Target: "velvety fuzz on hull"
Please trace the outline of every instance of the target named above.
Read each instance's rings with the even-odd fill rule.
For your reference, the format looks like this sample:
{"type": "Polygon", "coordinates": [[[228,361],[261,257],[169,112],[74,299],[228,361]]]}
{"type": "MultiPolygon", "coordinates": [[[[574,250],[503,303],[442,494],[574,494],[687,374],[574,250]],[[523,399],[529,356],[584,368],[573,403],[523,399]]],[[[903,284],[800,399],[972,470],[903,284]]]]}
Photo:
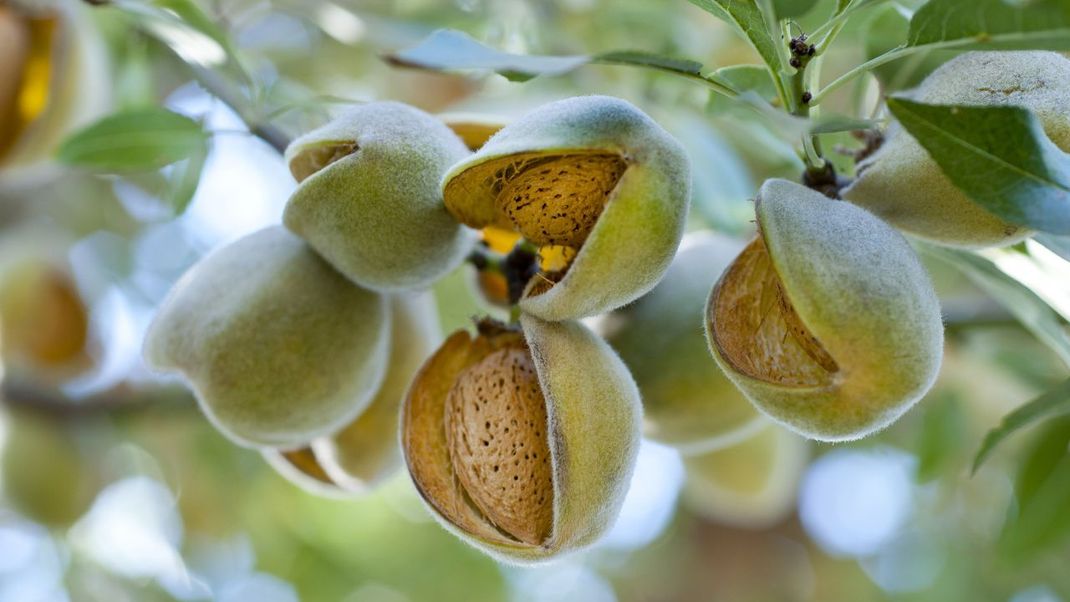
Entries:
{"type": "Polygon", "coordinates": [[[464,331],[455,332],[423,366],[409,390],[402,412],[402,445],[412,480],[435,517],[449,530],[477,548],[501,560],[516,563],[540,562],[591,544],[613,524],[628,487],[638,447],[641,409],[637,390],[625,367],[608,346],[581,324],[573,322],[550,323],[525,315],[518,331],[484,323],[475,337],[464,331]]]}
{"type": "MultiPolygon", "coordinates": [[[[962,247],[981,247],[1013,244],[1033,234],[1028,228],[1008,223],[972,201],[952,184],[922,146],[897,123],[888,130],[886,141],[875,154],[859,165],[860,175],[854,184],[843,191],[843,197],[868,209],[907,233],[936,243],[962,247]]],[[[1063,151],[1070,152],[1070,60],[1054,52],[1017,51],[1013,52],[970,52],[951,60],[932,73],[912,96],[916,101],[941,105],[1016,106],[1028,109],[1036,115],[1049,138],[1063,151]]]]}
{"type": "Polygon", "coordinates": [[[611,310],[634,300],[652,288],[667,269],[683,233],[690,195],[690,167],[686,153],[674,138],[634,106],[622,100],[603,96],[570,98],[545,105],[503,128],[473,155],[453,167],[442,182],[446,207],[463,223],[477,229],[495,228],[514,231],[545,254],[567,257],[563,265],[552,265],[543,260],[539,273],[529,281],[519,305],[523,311],[546,320],[577,319],[611,310]]]}
{"type": "Polygon", "coordinates": [[[145,357],[154,368],[180,373],[196,393],[203,409],[221,431],[243,446],[297,448],[348,423],[365,409],[381,384],[386,365],[390,320],[387,298],[357,286],[334,270],[303,242],[279,226],[256,232],[207,256],[185,274],[163,302],[145,340],[145,357]]]}
{"type": "Polygon", "coordinates": [[[756,407],[779,422],[811,438],[832,441],[858,438],[891,424],[927,392],[937,375],[942,354],[943,332],[939,304],[927,273],[903,237],[872,214],[847,202],[832,200],[803,186],[783,180],[768,180],[762,187],[755,207],[760,234],[740,255],[712,290],[707,309],[707,334],[716,361],[756,407]]]}
{"type": "Polygon", "coordinates": [[[284,225],[304,239],[339,271],[365,288],[391,292],[424,288],[462,263],[474,239],[444,208],[438,182],[451,165],[469,155],[464,143],[441,121],[415,108],[395,102],[377,102],[353,107],[328,124],[293,141],[285,155],[292,173],[300,183],[286,207],[284,225]]]}

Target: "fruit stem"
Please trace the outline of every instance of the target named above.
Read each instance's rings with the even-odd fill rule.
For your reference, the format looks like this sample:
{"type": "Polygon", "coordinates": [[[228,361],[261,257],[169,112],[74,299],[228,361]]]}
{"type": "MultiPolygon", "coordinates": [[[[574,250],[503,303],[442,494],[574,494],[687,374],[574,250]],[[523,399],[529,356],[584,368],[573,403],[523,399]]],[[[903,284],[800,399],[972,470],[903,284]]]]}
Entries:
{"type": "MultiPolygon", "coordinates": [[[[809,118],[812,96],[807,87],[808,83],[807,68],[816,55],[816,47],[808,43],[806,34],[801,34],[790,39],[788,46],[792,57],[789,63],[795,70],[790,81],[791,85],[790,89],[788,110],[795,116],[809,118]]],[[[828,169],[828,164],[822,155],[820,142],[816,134],[807,134],[802,137],[803,153],[802,157],[806,165],[808,174],[816,175],[825,173],[828,169]]]]}
{"type": "Polygon", "coordinates": [[[502,264],[502,273],[506,278],[510,304],[515,311],[519,302],[528,283],[539,271],[538,254],[538,248],[523,238],[518,241],[510,252],[506,255],[502,264]]]}

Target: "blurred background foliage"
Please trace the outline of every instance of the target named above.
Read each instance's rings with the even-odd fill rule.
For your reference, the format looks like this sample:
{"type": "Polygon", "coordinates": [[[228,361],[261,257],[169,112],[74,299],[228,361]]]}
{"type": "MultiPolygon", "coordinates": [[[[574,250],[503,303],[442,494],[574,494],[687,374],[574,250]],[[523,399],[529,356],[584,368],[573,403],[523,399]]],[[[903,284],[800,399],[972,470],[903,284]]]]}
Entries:
{"type": "MultiPolygon", "coordinates": [[[[520,84],[489,74],[436,74],[393,67],[380,58],[447,26],[508,52],[559,55],[638,50],[697,60],[710,68],[757,63],[756,54],[728,26],[682,0],[117,0],[96,8],[70,0],[0,1],[0,39],[30,39],[19,54],[0,45],[0,63],[25,60],[24,73],[0,64],[0,229],[0,307],[4,369],[0,471],[0,600],[448,601],[493,600],[719,600],[730,601],[1004,600],[1019,602],[1070,600],[1070,420],[1057,418],[1012,436],[972,475],[971,464],[985,434],[1009,412],[1067,379],[1070,269],[1039,243],[968,257],[939,252],[927,258],[944,305],[949,331],[939,384],[918,407],[887,431],[860,442],[836,445],[807,444],[772,426],[755,441],[687,460],[668,447],[645,442],[624,513],[605,542],[564,562],[530,570],[500,566],[446,534],[424,511],[404,474],[362,500],[316,499],[281,478],[254,452],[231,445],[212,429],[184,389],[148,374],[138,356],[143,331],[155,307],[180,274],[208,250],[277,221],[293,183],[275,147],[319,123],[344,102],[394,98],[436,113],[474,112],[511,117],[546,101],[587,92],[618,95],[638,104],[681,138],[696,167],[691,229],[750,235],[752,194],[767,176],[797,177],[802,165],[789,142],[758,114],[709,97],[708,91],[667,74],[627,67],[593,66],[520,84]],[[110,154],[100,141],[140,135],[147,151],[110,154]]],[[[916,2],[879,2],[849,21],[823,68],[835,75],[899,43],[916,2]]],[[[931,52],[888,64],[831,97],[831,112],[879,118],[879,94],[907,88],[951,55],[931,52]]],[[[444,332],[469,325],[470,316],[487,312],[466,265],[435,287],[444,332]]],[[[864,143],[847,134],[828,134],[824,141],[841,173],[851,174],[850,154],[864,143]]],[[[803,32],[821,23],[835,2],[822,0],[798,22],[803,32]]]]}

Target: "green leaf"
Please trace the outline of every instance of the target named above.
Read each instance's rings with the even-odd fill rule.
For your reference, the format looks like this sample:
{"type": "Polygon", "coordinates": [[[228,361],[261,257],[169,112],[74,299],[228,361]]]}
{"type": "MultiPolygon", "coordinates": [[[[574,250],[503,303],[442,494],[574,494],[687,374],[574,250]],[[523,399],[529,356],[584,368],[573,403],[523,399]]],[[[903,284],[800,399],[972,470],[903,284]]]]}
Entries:
{"type": "Polygon", "coordinates": [[[927,255],[949,263],[958,269],[975,284],[1003,306],[1031,333],[1055,352],[1066,364],[1070,366],[1070,335],[1061,316],[1032,290],[1001,271],[993,262],[976,254],[919,243],[918,248],[927,255]]]}
{"type": "Polygon", "coordinates": [[[774,0],[774,9],[778,18],[783,19],[797,18],[812,10],[817,3],[817,0],[774,0]]]}
{"type": "MultiPolygon", "coordinates": [[[[872,59],[901,47],[906,42],[911,20],[896,6],[879,7],[867,22],[862,40],[867,60],[872,59]]],[[[917,52],[907,59],[886,63],[875,68],[870,72],[883,83],[885,92],[893,92],[914,87],[943,62],[952,57],[954,53],[950,51],[939,51],[930,49],[917,52]]]]}
{"type": "Polygon", "coordinates": [[[975,202],[1008,222],[1055,234],[1070,234],[1070,157],[1049,140],[1036,117],[1026,109],[1009,106],[960,106],[928,105],[901,98],[890,98],[887,104],[892,113],[929,153],[952,182],[975,202]]]}
{"type": "Polygon", "coordinates": [[[728,22],[737,28],[751,44],[769,67],[775,73],[781,72],[784,68],[781,62],[776,40],[770,35],[764,17],[755,0],[688,0],[693,4],[728,22]]]}
{"type": "Polygon", "coordinates": [[[611,65],[622,65],[647,67],[686,76],[701,77],[702,64],[693,60],[678,59],[637,51],[613,51],[592,56],[592,62],[611,65]]]}
{"type": "Polygon", "coordinates": [[[1070,3],[1065,0],[1038,0],[1013,4],[1005,0],[930,0],[915,13],[910,24],[908,46],[937,45],[965,50],[970,49],[1033,49],[1070,50],[1070,3]]]}
{"type": "Polygon", "coordinates": [[[1070,514],[1066,510],[1070,505],[1070,418],[1061,418],[1049,422],[1028,455],[1016,478],[1017,512],[1009,517],[999,538],[999,548],[1004,554],[1017,561],[1027,560],[1039,553],[1063,542],[1070,531],[1070,514]]]}
{"type": "Polygon", "coordinates": [[[735,65],[718,69],[710,75],[710,79],[718,80],[740,93],[753,92],[763,99],[772,104],[778,102],[777,92],[774,80],[767,69],[760,65],[735,65]]]}
{"type": "Polygon", "coordinates": [[[763,102],[770,105],[779,105],[779,100],[775,84],[768,69],[760,65],[736,65],[718,69],[707,77],[711,80],[716,81],[733,90],[745,98],[739,99],[732,98],[719,94],[711,94],[706,109],[714,114],[726,112],[745,106],[745,100],[749,98],[763,102]]]}
{"type": "Polygon", "coordinates": [[[718,82],[737,93],[737,98],[711,93],[706,110],[715,115],[746,112],[751,117],[756,111],[780,132],[794,136],[800,136],[804,134],[824,134],[847,131],[872,129],[878,126],[879,122],[848,117],[831,113],[823,113],[815,119],[800,118],[772,108],[779,106],[779,99],[773,78],[767,69],[759,65],[736,65],[721,68],[706,77],[710,80],[718,82]]]}
{"type": "Polygon", "coordinates": [[[452,30],[438,30],[415,46],[383,57],[393,65],[436,70],[449,70],[470,69],[491,71],[499,73],[516,80],[528,79],[541,75],[560,75],[590,62],[591,58],[583,55],[567,56],[548,56],[520,55],[502,52],[484,45],[463,32],[452,30]]]}
{"type": "Polygon", "coordinates": [[[466,34],[455,30],[438,30],[415,46],[383,57],[390,63],[399,66],[436,70],[480,70],[497,72],[513,81],[524,81],[542,75],[560,75],[587,64],[622,65],[649,68],[703,81],[708,84],[717,85],[701,76],[702,64],[694,61],[667,57],[639,51],[613,51],[592,56],[586,55],[557,56],[521,55],[502,52],[484,45],[466,34]]]}
{"type": "Polygon", "coordinates": [[[103,172],[114,173],[156,169],[206,151],[208,136],[199,123],[185,116],[160,108],[150,108],[120,112],[104,118],[69,137],[60,147],[57,158],[64,163],[103,172]]]}
{"type": "Polygon", "coordinates": [[[809,132],[813,134],[824,134],[875,129],[879,128],[881,123],[878,121],[851,117],[830,113],[823,113],[817,117],[811,120],[811,124],[809,132]]]}
{"type": "Polygon", "coordinates": [[[972,469],[975,473],[997,446],[1012,434],[1042,419],[1070,413],[1070,379],[1057,387],[1022,405],[1004,417],[999,425],[988,433],[975,457],[972,469]]]}

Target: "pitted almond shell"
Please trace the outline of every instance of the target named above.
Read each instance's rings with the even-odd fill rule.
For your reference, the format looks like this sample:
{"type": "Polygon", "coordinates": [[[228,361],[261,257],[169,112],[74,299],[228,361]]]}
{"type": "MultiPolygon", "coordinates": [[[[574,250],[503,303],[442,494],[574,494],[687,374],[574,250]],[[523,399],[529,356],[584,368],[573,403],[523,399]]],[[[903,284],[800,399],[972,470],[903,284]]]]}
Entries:
{"type": "Polygon", "coordinates": [[[300,447],[349,423],[368,406],[384,377],[390,324],[389,306],[383,296],[356,286],[333,269],[300,240],[279,226],[257,232],[210,254],[185,273],[162,304],[146,336],[145,357],[155,369],[180,373],[197,395],[202,409],[221,431],[242,446],[288,449],[300,447]]]}
{"type": "Polygon", "coordinates": [[[525,346],[513,346],[496,350],[462,372],[447,395],[445,411],[445,432],[453,469],[457,479],[467,496],[490,524],[523,543],[537,545],[548,539],[552,526],[553,483],[547,432],[548,428],[546,403],[530,352],[525,346]]]}
{"type": "MultiPolygon", "coordinates": [[[[886,140],[879,150],[859,165],[859,178],[842,193],[845,198],[873,212],[904,232],[938,244],[971,248],[1013,244],[1033,234],[1028,228],[1009,223],[972,201],[951,182],[924,148],[897,123],[888,130],[886,140]]],[[[947,62],[931,74],[912,95],[915,100],[932,104],[1024,107],[1036,115],[1049,138],[1065,152],[1070,152],[1070,59],[1053,52],[1037,51],[967,52],[947,62]]]]}
{"type": "Polygon", "coordinates": [[[449,167],[469,154],[463,142],[441,121],[415,108],[395,102],[376,102],[353,107],[328,124],[295,140],[286,151],[286,161],[300,183],[285,209],[284,220],[286,227],[304,239],[334,267],[361,286],[378,291],[395,292],[425,288],[461,263],[471,247],[473,236],[455,221],[443,205],[439,181],[449,167]]]}
{"type": "Polygon", "coordinates": [[[357,493],[367,492],[394,474],[403,464],[398,438],[400,406],[413,377],[424,361],[429,357],[442,339],[434,299],[430,292],[394,294],[390,296],[391,314],[390,352],[385,377],[372,402],[357,419],[333,435],[315,440],[311,445],[326,474],[341,488],[357,493]]]}
{"type": "Polygon", "coordinates": [[[506,120],[499,116],[474,113],[444,113],[437,116],[444,123],[460,138],[471,151],[476,151],[480,148],[495,134],[504,127],[506,120]]]}
{"type": "Polygon", "coordinates": [[[769,421],[763,421],[763,427],[754,435],[734,445],[713,452],[684,459],[687,477],[683,493],[684,503],[695,513],[709,520],[738,527],[753,529],[767,528],[784,519],[794,507],[798,484],[809,459],[809,447],[807,441],[798,435],[769,421]]]}
{"type": "Polygon", "coordinates": [[[432,512],[446,528],[479,549],[505,562],[533,564],[590,545],[613,524],[630,481],[638,445],[641,408],[634,382],[612,350],[585,327],[575,322],[548,323],[530,316],[521,317],[523,333],[508,331],[472,336],[464,331],[454,332],[421,369],[409,391],[402,413],[402,446],[413,482],[432,512]]]}
{"type": "Polygon", "coordinates": [[[446,206],[460,221],[473,228],[495,226],[518,231],[536,245],[569,248],[575,255],[566,271],[549,280],[533,278],[520,304],[522,311],[546,320],[567,320],[598,314],[629,303],[651,289],[667,268],[682,235],[689,203],[690,173],[688,158],[679,143],[641,111],[623,100],[601,96],[585,96],[549,103],[503,128],[476,153],[453,167],[442,182],[446,206]]]}
{"type": "Polygon", "coordinates": [[[719,369],[710,355],[703,328],[705,303],[711,284],[717,280],[746,243],[739,240],[705,231],[686,234],[679,251],[661,282],[647,295],[608,316],[604,323],[607,340],[629,368],[640,390],[644,408],[644,435],[653,440],[670,445],[687,455],[701,454],[735,444],[762,429],[767,421],[719,369]]]}
{"type": "Polygon", "coordinates": [[[799,433],[812,438],[830,441],[855,439],[885,427],[899,417],[929,390],[938,372],[942,353],[943,333],[939,304],[926,271],[901,235],[867,211],[845,202],[832,200],[803,186],[783,180],[768,180],[759,193],[756,210],[760,234],[738,257],[712,290],[707,309],[707,334],[716,362],[759,410],[799,433]]]}

